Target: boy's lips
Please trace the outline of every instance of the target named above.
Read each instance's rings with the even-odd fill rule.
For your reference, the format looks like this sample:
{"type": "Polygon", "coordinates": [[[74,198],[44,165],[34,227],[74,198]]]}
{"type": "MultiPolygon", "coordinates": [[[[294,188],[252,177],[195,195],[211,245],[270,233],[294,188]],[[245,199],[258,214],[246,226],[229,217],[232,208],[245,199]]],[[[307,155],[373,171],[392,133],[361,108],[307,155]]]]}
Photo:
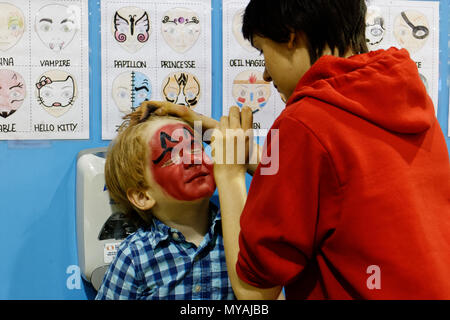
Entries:
{"type": "Polygon", "coordinates": [[[210,172],[206,170],[201,170],[199,171],[198,171],[193,174],[189,175],[187,179],[186,178],[186,183],[188,183],[192,182],[196,179],[202,177],[209,176],[210,174],[210,172]]]}

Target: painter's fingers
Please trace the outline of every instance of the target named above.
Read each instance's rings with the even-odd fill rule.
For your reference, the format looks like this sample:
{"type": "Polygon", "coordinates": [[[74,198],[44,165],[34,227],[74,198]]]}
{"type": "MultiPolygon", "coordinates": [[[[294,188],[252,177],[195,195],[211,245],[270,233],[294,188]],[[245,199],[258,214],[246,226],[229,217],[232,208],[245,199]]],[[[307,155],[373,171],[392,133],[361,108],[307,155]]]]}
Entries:
{"type": "Polygon", "coordinates": [[[247,106],[244,106],[241,111],[240,120],[241,118],[241,126],[245,133],[246,132],[253,128],[253,113],[251,108],[247,106]]]}
{"type": "Polygon", "coordinates": [[[229,111],[229,128],[232,129],[241,129],[241,116],[240,109],[236,106],[232,106],[229,111]]]}

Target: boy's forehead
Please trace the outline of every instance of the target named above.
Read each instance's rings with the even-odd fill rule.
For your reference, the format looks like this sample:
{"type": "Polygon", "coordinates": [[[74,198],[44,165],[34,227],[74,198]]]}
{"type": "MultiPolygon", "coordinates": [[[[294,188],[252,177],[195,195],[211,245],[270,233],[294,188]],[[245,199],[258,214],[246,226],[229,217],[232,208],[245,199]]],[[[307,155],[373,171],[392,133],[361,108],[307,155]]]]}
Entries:
{"type": "Polygon", "coordinates": [[[173,129],[185,127],[187,127],[193,129],[188,124],[180,120],[172,119],[157,119],[159,120],[154,120],[150,121],[146,129],[147,141],[150,141],[159,131],[165,127],[169,127],[173,129]]]}

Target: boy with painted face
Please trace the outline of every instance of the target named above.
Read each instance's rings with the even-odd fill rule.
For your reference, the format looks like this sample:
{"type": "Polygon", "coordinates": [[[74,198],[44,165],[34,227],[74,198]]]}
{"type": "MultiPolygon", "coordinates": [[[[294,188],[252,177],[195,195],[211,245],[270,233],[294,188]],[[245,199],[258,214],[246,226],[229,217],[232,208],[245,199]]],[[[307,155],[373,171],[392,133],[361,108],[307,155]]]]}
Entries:
{"type": "Polygon", "coordinates": [[[210,159],[203,150],[201,141],[196,141],[192,127],[176,118],[154,116],[144,121],[139,120],[141,113],[139,109],[130,115],[128,124],[123,126],[118,136],[109,149],[105,166],[105,179],[111,198],[137,220],[141,222],[141,228],[122,242],[115,259],[107,272],[97,295],[96,299],[179,299],[188,300],[209,299],[234,299],[234,295],[228,278],[221,229],[221,220],[218,208],[209,201],[216,188],[210,159]]]}

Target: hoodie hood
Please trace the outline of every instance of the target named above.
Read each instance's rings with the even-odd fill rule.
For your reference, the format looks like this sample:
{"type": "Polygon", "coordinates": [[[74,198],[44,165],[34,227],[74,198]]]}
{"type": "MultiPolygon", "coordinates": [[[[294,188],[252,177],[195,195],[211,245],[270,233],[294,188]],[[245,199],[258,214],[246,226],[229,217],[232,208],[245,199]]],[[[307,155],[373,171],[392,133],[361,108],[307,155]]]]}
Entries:
{"type": "Polygon", "coordinates": [[[420,77],[416,66],[405,49],[390,48],[389,50],[380,50],[347,58],[341,58],[333,56],[323,56],[316,62],[300,80],[294,92],[287,102],[288,107],[293,103],[307,97],[320,100],[351,113],[390,131],[406,134],[420,133],[430,128],[434,122],[435,114],[433,104],[420,77]]]}

